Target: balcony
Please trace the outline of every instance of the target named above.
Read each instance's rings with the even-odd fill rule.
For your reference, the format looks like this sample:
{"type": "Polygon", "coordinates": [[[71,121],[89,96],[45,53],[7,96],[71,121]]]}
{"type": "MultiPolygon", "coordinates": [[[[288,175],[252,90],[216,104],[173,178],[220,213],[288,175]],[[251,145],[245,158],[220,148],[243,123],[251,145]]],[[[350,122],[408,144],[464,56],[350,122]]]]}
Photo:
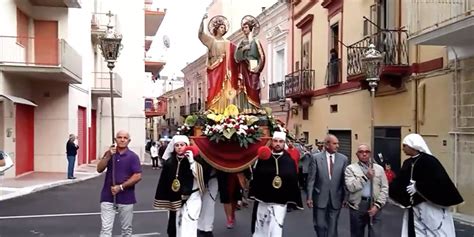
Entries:
{"type": "MultiPolygon", "coordinates": [[[[91,89],[92,95],[95,96],[93,95],[100,97],[109,97],[110,95],[110,74],[107,72],[93,72],[94,83],[91,89]]],[[[115,73],[113,73],[112,81],[113,83],[113,96],[116,97],[121,98],[122,96],[122,79],[119,74],[115,73]]]]}
{"type": "Polygon", "coordinates": [[[269,85],[269,101],[272,102],[277,102],[281,100],[281,99],[285,99],[285,93],[284,82],[277,82],[269,85]]]}
{"type": "Polygon", "coordinates": [[[8,73],[18,78],[23,78],[37,80],[37,79],[77,84],[82,83],[82,56],[68,44],[65,39],[47,38],[21,37],[15,36],[0,36],[0,71],[8,73]]]}
{"type": "Polygon", "coordinates": [[[52,7],[72,8],[81,8],[81,0],[30,0],[30,3],[35,6],[52,7]]]}
{"type": "Polygon", "coordinates": [[[188,108],[189,107],[185,105],[181,105],[183,106],[180,106],[180,116],[186,117],[185,116],[189,115],[188,108]]]}
{"type": "Polygon", "coordinates": [[[167,114],[167,100],[164,98],[160,97],[158,98],[145,98],[145,115],[147,118],[152,117],[163,116],[167,114]]]}
{"type": "Polygon", "coordinates": [[[410,43],[423,45],[458,46],[471,45],[474,40],[474,16],[474,0],[433,0],[429,1],[423,0],[414,0],[407,2],[408,18],[408,25],[410,33],[410,43]]]}
{"type": "Polygon", "coordinates": [[[196,103],[191,103],[190,106],[190,114],[196,113],[200,111],[201,105],[202,104],[196,103]]]}
{"type": "Polygon", "coordinates": [[[340,59],[338,59],[328,63],[326,71],[326,80],[325,84],[329,87],[333,86],[338,85],[342,82],[342,60],[340,59]]]}
{"type": "Polygon", "coordinates": [[[150,48],[153,41],[153,39],[151,38],[145,38],[145,51],[148,51],[150,48]]]}
{"type": "Polygon", "coordinates": [[[158,59],[146,58],[145,59],[145,72],[149,72],[153,74],[154,75],[158,74],[163,68],[166,63],[163,61],[158,59]]]}
{"type": "Polygon", "coordinates": [[[303,105],[303,107],[307,107],[311,104],[311,100],[314,90],[316,89],[315,84],[315,70],[304,69],[306,70],[299,70],[289,74],[285,76],[285,93],[286,97],[291,98],[295,102],[299,104],[303,105]]]}
{"type": "Polygon", "coordinates": [[[407,41],[408,35],[406,30],[382,30],[377,33],[366,37],[359,41],[347,47],[347,81],[360,81],[363,88],[367,86],[365,81],[365,77],[362,66],[362,61],[363,55],[368,46],[373,43],[376,47],[384,56],[383,64],[380,75],[381,83],[386,83],[395,88],[400,88],[403,84],[403,79],[411,75],[412,71],[409,65],[408,49],[408,45],[407,41]]]}
{"type": "MultiPolygon", "coordinates": [[[[109,18],[108,13],[98,13],[96,12],[92,14],[91,25],[91,36],[92,42],[96,45],[97,45],[99,41],[99,37],[100,37],[105,34],[109,20],[109,18]]],[[[111,25],[116,26],[117,19],[117,15],[115,13],[111,18],[111,25]]]]}
{"type": "Polygon", "coordinates": [[[152,7],[151,6],[147,4],[145,11],[145,36],[155,36],[164,18],[166,13],[166,9],[163,10],[150,8],[152,7]]]}

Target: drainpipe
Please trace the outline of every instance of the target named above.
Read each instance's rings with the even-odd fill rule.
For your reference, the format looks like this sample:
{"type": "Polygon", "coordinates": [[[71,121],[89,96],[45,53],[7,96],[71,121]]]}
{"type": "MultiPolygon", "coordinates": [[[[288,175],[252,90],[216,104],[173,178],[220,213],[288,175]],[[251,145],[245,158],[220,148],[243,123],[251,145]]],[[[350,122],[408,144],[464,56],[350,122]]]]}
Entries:
{"type": "MultiPolygon", "coordinates": [[[[453,181],[456,187],[458,186],[458,161],[459,157],[458,148],[458,129],[459,125],[458,121],[459,103],[459,97],[460,93],[458,93],[458,80],[459,82],[458,65],[459,61],[458,56],[454,48],[452,47],[447,47],[453,52],[454,56],[454,63],[453,84],[453,91],[455,96],[454,100],[455,106],[454,105],[455,111],[455,121],[454,130],[456,131],[454,134],[454,146],[453,177],[453,181]]],[[[454,213],[457,213],[457,206],[455,206],[453,210],[454,213]]]]}
{"type": "MultiPolygon", "coordinates": [[[[415,99],[414,114],[414,127],[415,133],[419,133],[418,118],[418,92],[419,80],[416,76],[415,78],[415,90],[414,94],[415,99]]],[[[415,47],[415,53],[416,63],[419,63],[419,47],[417,44],[415,47]]]]}

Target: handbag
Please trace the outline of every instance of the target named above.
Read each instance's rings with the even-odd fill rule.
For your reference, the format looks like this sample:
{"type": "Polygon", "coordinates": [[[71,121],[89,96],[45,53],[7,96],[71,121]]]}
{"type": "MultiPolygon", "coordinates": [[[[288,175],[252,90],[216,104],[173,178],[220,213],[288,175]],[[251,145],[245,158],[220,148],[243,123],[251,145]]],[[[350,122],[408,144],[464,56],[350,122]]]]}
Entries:
{"type": "Polygon", "coordinates": [[[5,161],[5,165],[0,167],[0,173],[2,173],[13,167],[14,164],[12,159],[11,158],[8,154],[2,151],[0,151],[0,155],[2,156],[4,161],[5,161]]]}

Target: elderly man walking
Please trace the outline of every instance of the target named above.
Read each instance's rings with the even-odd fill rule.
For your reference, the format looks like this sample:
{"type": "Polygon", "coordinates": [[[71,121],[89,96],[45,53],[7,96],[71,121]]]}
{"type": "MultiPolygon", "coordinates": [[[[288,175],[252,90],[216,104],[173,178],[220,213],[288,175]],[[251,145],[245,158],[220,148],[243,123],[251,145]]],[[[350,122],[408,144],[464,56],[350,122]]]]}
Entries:
{"type": "Polygon", "coordinates": [[[381,210],[386,202],[388,194],[388,182],[383,167],[377,164],[370,164],[371,155],[371,151],[368,145],[363,144],[359,146],[356,154],[359,160],[358,162],[348,166],[345,171],[345,181],[346,187],[349,193],[348,205],[350,209],[350,221],[351,237],[365,237],[365,229],[368,225],[369,236],[374,237],[382,236],[381,210]],[[371,188],[373,188],[373,191],[371,195],[371,188]]]}
{"type": "Polygon", "coordinates": [[[138,155],[129,149],[128,145],[131,141],[129,133],[125,131],[119,131],[115,136],[116,145],[111,146],[97,166],[97,172],[102,173],[106,168],[106,173],[100,199],[101,205],[101,225],[100,237],[107,237],[112,236],[112,232],[115,216],[117,211],[119,216],[121,227],[121,236],[132,236],[133,207],[136,202],[135,193],[135,184],[141,180],[141,175],[142,171],[140,161],[138,155]],[[112,181],[112,174],[115,174],[115,185],[112,181]],[[114,206],[114,195],[116,202],[116,206],[114,206]],[[116,170],[113,172],[113,166],[116,170]]]}
{"type": "Polygon", "coordinates": [[[325,151],[314,155],[313,156],[309,166],[307,186],[307,203],[308,207],[313,208],[313,224],[318,237],[338,237],[337,226],[338,218],[345,199],[345,189],[344,172],[348,164],[348,158],[344,155],[337,152],[339,145],[339,141],[336,136],[329,134],[325,139],[325,151]]]}

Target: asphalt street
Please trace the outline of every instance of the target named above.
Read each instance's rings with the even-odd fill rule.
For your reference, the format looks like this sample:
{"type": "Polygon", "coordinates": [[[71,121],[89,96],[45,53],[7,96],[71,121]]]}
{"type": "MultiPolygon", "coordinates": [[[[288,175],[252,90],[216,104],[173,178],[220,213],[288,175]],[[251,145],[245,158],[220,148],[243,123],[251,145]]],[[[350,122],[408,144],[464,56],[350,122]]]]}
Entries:
{"type": "MultiPolygon", "coordinates": [[[[0,202],[0,237],[17,236],[21,237],[34,236],[98,236],[100,228],[99,199],[104,177],[100,176],[93,179],[74,184],[62,186],[17,198],[0,202]]],[[[137,198],[138,202],[135,206],[135,212],[133,224],[133,231],[135,236],[166,236],[167,212],[153,210],[152,203],[160,171],[152,170],[149,166],[144,166],[143,180],[136,187],[137,198]]],[[[239,237],[250,236],[251,207],[238,211],[236,217],[236,225],[234,229],[229,230],[225,228],[225,218],[222,206],[219,202],[216,206],[216,212],[214,236],[231,237],[239,237]]],[[[312,225],[311,210],[306,209],[302,211],[294,211],[288,214],[285,220],[284,236],[298,237],[315,236],[312,225]]],[[[384,237],[400,236],[402,211],[398,208],[393,206],[388,206],[383,209],[384,237]]],[[[341,212],[339,228],[340,236],[344,237],[349,236],[349,218],[347,208],[341,212]]],[[[457,237],[474,237],[473,227],[456,223],[457,237]]],[[[120,235],[120,229],[114,228],[114,235],[120,235]]]]}

